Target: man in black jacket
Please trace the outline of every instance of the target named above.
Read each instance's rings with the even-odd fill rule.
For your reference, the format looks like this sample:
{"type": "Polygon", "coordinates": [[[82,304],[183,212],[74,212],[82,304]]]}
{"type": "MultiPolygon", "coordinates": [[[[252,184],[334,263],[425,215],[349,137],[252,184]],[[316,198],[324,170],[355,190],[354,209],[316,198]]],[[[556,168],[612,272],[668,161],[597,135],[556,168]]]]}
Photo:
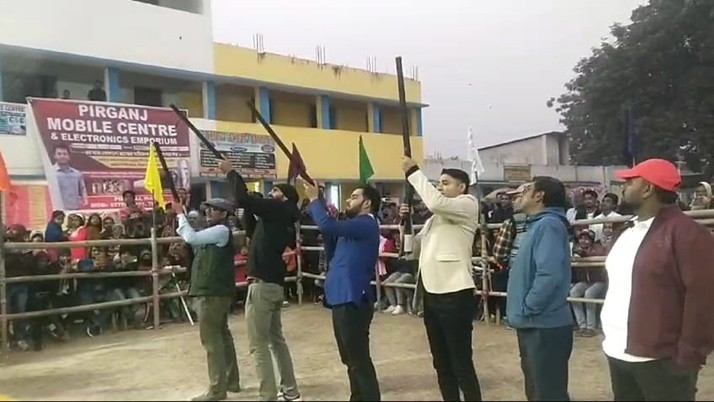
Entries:
{"type": "Polygon", "coordinates": [[[286,184],[278,184],[271,190],[268,198],[261,198],[249,194],[245,181],[226,159],[219,163],[220,169],[227,174],[228,185],[233,191],[236,201],[245,211],[244,215],[248,217],[254,214],[258,219],[253,228],[247,227],[250,239],[246,273],[249,285],[246,298],[245,313],[250,353],[256,360],[259,383],[259,395],[261,400],[275,400],[280,396],[283,400],[295,401],[300,398],[289,349],[282,334],[281,317],[281,310],[284,299],[283,285],[287,267],[282,255],[287,246],[295,244],[295,224],[299,217],[297,192],[293,186],[286,184]],[[281,387],[279,396],[276,382],[271,351],[274,356],[280,376],[281,387]]]}

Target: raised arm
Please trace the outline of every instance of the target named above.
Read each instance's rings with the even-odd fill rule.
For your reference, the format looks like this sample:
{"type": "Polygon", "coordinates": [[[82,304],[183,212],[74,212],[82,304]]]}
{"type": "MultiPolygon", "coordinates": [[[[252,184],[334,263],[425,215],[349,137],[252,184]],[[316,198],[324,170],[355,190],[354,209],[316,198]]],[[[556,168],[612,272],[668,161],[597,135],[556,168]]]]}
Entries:
{"type": "Polygon", "coordinates": [[[447,197],[443,195],[431,184],[426,176],[417,166],[408,171],[408,180],[415,190],[419,195],[426,206],[433,214],[444,216],[453,221],[461,222],[476,221],[478,216],[479,210],[478,201],[471,196],[447,197]]]}
{"type": "Polygon", "coordinates": [[[231,235],[230,230],[224,225],[216,225],[197,232],[191,227],[185,215],[180,213],[178,216],[178,225],[177,232],[183,239],[187,243],[193,245],[199,245],[214,244],[220,247],[225,246],[230,241],[231,235]]]}
{"type": "Polygon", "coordinates": [[[245,182],[241,175],[236,170],[230,170],[227,174],[227,180],[229,185],[233,192],[236,202],[248,212],[249,211],[261,218],[267,220],[289,218],[289,210],[284,202],[268,198],[262,198],[250,195],[245,182]]]}
{"type": "Polygon", "coordinates": [[[356,218],[343,221],[339,221],[329,216],[323,204],[318,200],[313,200],[308,207],[310,212],[318,228],[323,234],[328,236],[343,237],[355,239],[363,239],[373,235],[373,232],[379,230],[377,225],[373,218],[368,219],[362,218],[356,218]]]}

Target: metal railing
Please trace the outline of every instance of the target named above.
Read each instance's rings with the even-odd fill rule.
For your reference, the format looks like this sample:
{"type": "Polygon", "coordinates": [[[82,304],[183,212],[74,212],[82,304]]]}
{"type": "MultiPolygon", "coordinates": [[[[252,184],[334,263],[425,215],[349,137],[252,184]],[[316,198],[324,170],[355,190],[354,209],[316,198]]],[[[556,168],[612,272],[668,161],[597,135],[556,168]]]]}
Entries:
{"type": "MultiPolygon", "coordinates": [[[[152,303],[153,313],[153,329],[160,326],[160,300],[186,296],[186,290],[160,294],[159,277],[167,275],[186,272],[186,267],[168,269],[160,267],[158,256],[158,246],[184,241],[179,237],[158,238],[152,229],[151,237],[143,239],[125,239],[48,243],[35,243],[27,242],[19,243],[3,242],[3,236],[0,236],[0,321],[3,351],[9,349],[8,323],[13,320],[35,318],[53,315],[67,314],[114,308],[144,303],[152,303]],[[49,275],[23,276],[10,278],[6,278],[5,253],[9,250],[68,249],[82,247],[104,247],[118,245],[147,245],[151,246],[152,262],[152,270],[140,271],[78,273],[65,273],[49,275]],[[117,277],[151,277],[152,285],[151,296],[66,307],[21,313],[7,314],[7,285],[54,280],[115,278],[117,277]]],[[[299,242],[300,235],[303,230],[317,230],[317,226],[301,226],[297,224],[296,229],[298,245],[296,250],[285,255],[296,254],[296,276],[284,278],[286,282],[297,282],[298,303],[303,304],[303,278],[326,280],[326,275],[303,272],[302,251],[323,251],[323,246],[301,246],[299,242]]],[[[488,296],[506,297],[507,292],[491,291],[491,275],[494,271],[488,267],[494,261],[484,253],[481,257],[473,257],[474,269],[481,272],[482,288],[474,291],[484,299],[484,309],[488,318],[488,296]]],[[[381,302],[381,286],[416,290],[417,284],[383,283],[375,266],[375,280],[371,282],[376,288],[377,301],[381,302]]],[[[581,268],[604,267],[605,257],[573,257],[572,266],[581,268]]],[[[631,221],[631,215],[604,219],[579,220],[573,223],[574,226],[588,226],[594,224],[613,222],[617,223],[631,221]]],[[[706,225],[714,225],[714,210],[684,212],[700,223],[706,225]]],[[[603,304],[603,299],[570,298],[570,302],[577,302],[603,304]]],[[[399,258],[397,253],[380,253],[381,258],[399,258]]],[[[381,229],[399,230],[399,225],[380,225],[381,229]]],[[[482,225],[489,229],[499,229],[501,224],[482,225]]],[[[248,282],[238,282],[235,287],[239,288],[247,286],[248,282]]],[[[245,236],[245,231],[234,232],[234,236],[245,236]]],[[[485,239],[482,235],[482,250],[486,250],[485,239]]],[[[414,229],[421,229],[424,225],[414,225],[414,229]]]]}

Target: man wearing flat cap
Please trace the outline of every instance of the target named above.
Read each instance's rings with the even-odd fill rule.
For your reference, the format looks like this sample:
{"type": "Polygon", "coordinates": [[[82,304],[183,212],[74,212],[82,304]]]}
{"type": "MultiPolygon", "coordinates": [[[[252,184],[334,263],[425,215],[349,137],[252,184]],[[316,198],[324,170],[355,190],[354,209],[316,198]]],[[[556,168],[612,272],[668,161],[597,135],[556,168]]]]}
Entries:
{"type": "Polygon", "coordinates": [[[177,232],[186,243],[194,247],[196,251],[191,268],[192,273],[188,292],[188,296],[197,297],[199,329],[201,341],[207,353],[209,388],[205,393],[193,399],[195,401],[209,401],[227,399],[227,392],[240,392],[239,372],[233,338],[228,325],[228,318],[232,301],[235,294],[234,271],[234,259],[235,251],[227,219],[234,209],[233,203],[223,199],[217,198],[205,202],[208,227],[199,231],[194,230],[189,223],[180,203],[173,204],[173,208],[178,217],[178,225],[177,232]]]}
{"type": "Polygon", "coordinates": [[[623,199],[635,212],[632,226],[621,234],[607,257],[606,263],[609,285],[601,315],[602,326],[604,334],[603,349],[608,359],[614,400],[673,401],[695,400],[697,379],[700,370],[714,346],[714,292],[710,289],[714,279],[714,238],[708,230],[684,214],[677,205],[677,188],[681,182],[680,174],[671,162],[660,159],[649,159],[629,169],[615,172],[616,176],[624,180],[623,199]]]}
{"type": "Polygon", "coordinates": [[[232,189],[236,202],[247,211],[243,214],[249,218],[254,216],[259,219],[246,229],[250,239],[246,271],[248,286],[245,307],[245,314],[250,354],[255,358],[259,388],[259,400],[272,401],[279,399],[293,401],[300,399],[289,348],[282,333],[281,312],[284,299],[284,285],[287,268],[282,252],[289,246],[294,249],[296,241],[295,224],[301,215],[297,206],[298,194],[295,188],[288,184],[276,184],[271,190],[267,199],[249,194],[244,178],[232,166],[229,161],[225,159],[219,162],[219,167],[227,176],[228,185],[232,189]],[[273,360],[276,362],[280,380],[280,389],[277,388],[273,360]]]}

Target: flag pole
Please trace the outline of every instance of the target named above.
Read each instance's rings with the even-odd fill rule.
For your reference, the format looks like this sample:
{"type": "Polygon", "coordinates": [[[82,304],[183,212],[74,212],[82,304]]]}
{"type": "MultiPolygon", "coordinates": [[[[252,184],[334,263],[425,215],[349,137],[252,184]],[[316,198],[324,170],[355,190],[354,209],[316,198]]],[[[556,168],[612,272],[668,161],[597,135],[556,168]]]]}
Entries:
{"type": "MultiPolygon", "coordinates": [[[[153,145],[165,176],[167,177],[168,184],[173,198],[173,203],[179,203],[182,207],[185,214],[187,206],[182,204],[181,204],[175,184],[161,149],[158,143],[153,142],[153,145]]],[[[180,293],[179,297],[183,308],[191,326],[195,325],[192,317],[187,305],[185,298],[182,293],[177,277],[173,269],[171,271],[172,278],[178,293],[180,293]]],[[[152,192],[152,198],[155,198],[153,194],[152,192]]],[[[194,260],[190,257],[190,261],[194,260]]],[[[189,245],[188,249],[190,249],[189,245]]]]}

